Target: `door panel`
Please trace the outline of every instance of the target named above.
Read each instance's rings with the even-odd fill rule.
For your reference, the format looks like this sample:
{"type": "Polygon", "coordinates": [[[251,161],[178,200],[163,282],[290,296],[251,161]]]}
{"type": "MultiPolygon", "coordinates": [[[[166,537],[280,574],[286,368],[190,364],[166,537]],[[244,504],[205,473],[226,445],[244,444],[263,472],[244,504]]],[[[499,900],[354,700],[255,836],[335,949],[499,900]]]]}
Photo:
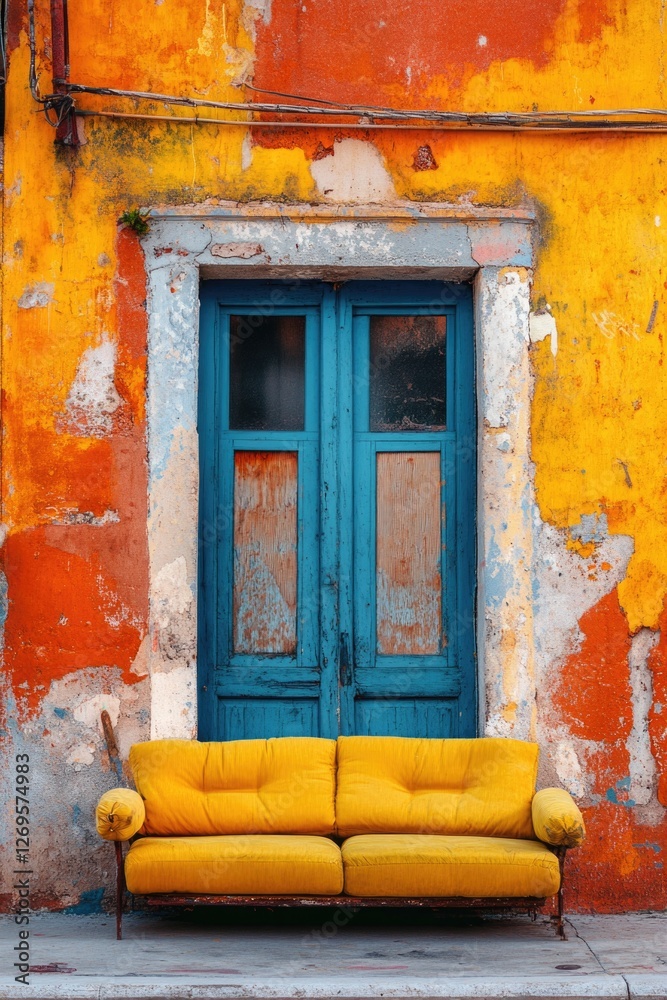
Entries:
{"type": "Polygon", "coordinates": [[[353,307],[353,355],[355,392],[352,436],[354,455],[354,647],[355,682],[352,727],[375,734],[424,735],[427,725],[432,735],[455,736],[461,733],[459,706],[462,690],[461,665],[448,640],[449,623],[455,613],[457,560],[455,526],[456,478],[449,459],[455,450],[459,425],[456,384],[458,332],[461,306],[426,304],[417,287],[410,291],[394,287],[381,298],[369,294],[353,307]]]}
{"type": "Polygon", "coordinates": [[[301,736],[318,734],[318,717],[319,707],[317,698],[285,700],[286,699],[248,697],[238,698],[231,697],[225,689],[219,696],[218,726],[216,739],[265,739],[270,736],[301,736]]]}
{"type": "Polygon", "coordinates": [[[442,644],[441,567],[442,553],[440,519],[440,455],[435,452],[379,452],[376,456],[376,651],[382,655],[419,655],[440,653],[442,644]]]}
{"type": "Polygon", "coordinates": [[[236,451],[234,455],[234,525],[233,648],[235,653],[296,655],[297,625],[297,518],[298,458],[296,452],[268,452],[236,451]]]}
{"type": "Polygon", "coordinates": [[[334,737],[340,732],[438,736],[475,734],[474,603],[474,408],[470,288],[439,283],[354,283],[338,288],[323,283],[295,284],[240,282],[203,285],[200,381],[201,509],[199,654],[200,658],[200,738],[224,739],[296,734],[334,737]]]}
{"type": "Polygon", "coordinates": [[[402,735],[438,738],[444,738],[457,735],[458,730],[457,709],[456,701],[430,698],[420,699],[407,697],[399,699],[385,698],[378,700],[357,700],[356,707],[354,732],[359,735],[381,736],[386,735],[402,735]]]}
{"type": "Polygon", "coordinates": [[[319,401],[321,324],[320,295],[281,297],[273,287],[249,283],[229,289],[203,287],[199,423],[201,451],[200,500],[200,573],[199,655],[202,662],[200,733],[216,740],[280,734],[305,735],[319,732],[321,681],[320,617],[312,596],[319,594],[319,478],[320,416],[319,401]]]}

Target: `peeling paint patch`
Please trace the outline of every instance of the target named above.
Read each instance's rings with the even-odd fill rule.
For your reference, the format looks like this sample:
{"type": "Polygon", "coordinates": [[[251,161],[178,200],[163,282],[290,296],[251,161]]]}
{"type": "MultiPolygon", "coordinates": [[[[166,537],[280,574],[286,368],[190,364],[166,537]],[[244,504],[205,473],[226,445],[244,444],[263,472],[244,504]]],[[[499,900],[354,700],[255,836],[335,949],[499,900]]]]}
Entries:
{"type": "Polygon", "coordinates": [[[73,748],[66,758],[66,763],[74,766],[76,771],[81,767],[87,767],[94,763],[95,755],[95,746],[91,744],[79,744],[73,748]]]}
{"type": "Polygon", "coordinates": [[[258,243],[243,243],[231,242],[224,244],[215,244],[211,246],[210,251],[211,255],[221,258],[233,258],[248,259],[265,253],[262,245],[258,243]]]}
{"type": "Polygon", "coordinates": [[[192,727],[193,706],[196,700],[196,689],[193,671],[188,667],[177,667],[167,671],[153,673],[151,679],[151,696],[152,702],[161,706],[160,713],[151,713],[151,739],[176,738],[183,738],[183,733],[192,727]]]}
{"type": "Polygon", "coordinates": [[[21,309],[43,308],[49,305],[54,299],[55,287],[53,283],[43,282],[38,282],[28,286],[18,300],[18,307],[21,309]]]}
{"type": "Polygon", "coordinates": [[[120,519],[118,512],[113,510],[108,509],[101,515],[97,516],[91,511],[70,510],[59,515],[52,523],[57,526],[74,525],[84,524],[94,526],[102,526],[113,523],[118,523],[120,519]]]}
{"type": "Polygon", "coordinates": [[[593,580],[587,565],[576,550],[572,550],[565,541],[567,533],[546,524],[540,524],[536,545],[536,584],[534,592],[535,612],[535,636],[541,668],[545,676],[581,647],[584,637],[581,625],[582,618],[610,593],[624,577],[634,549],[633,540],[627,536],[606,534],[606,516],[584,515],[581,519],[579,528],[570,529],[572,533],[578,532],[578,538],[588,543],[596,542],[593,558],[598,569],[593,580]]]}
{"type": "Polygon", "coordinates": [[[154,608],[155,619],[160,628],[167,629],[173,619],[185,613],[190,607],[194,598],[188,582],[186,562],[184,556],[179,556],[172,562],[162,567],[155,578],[153,594],[155,603],[154,608]]]}
{"type": "Polygon", "coordinates": [[[108,711],[113,727],[118,724],[120,713],[120,700],[117,696],[108,694],[99,694],[80,703],[72,712],[74,719],[93,729],[97,730],[100,725],[100,715],[103,710],[108,711]]]}
{"type": "Polygon", "coordinates": [[[344,139],[334,143],[334,155],[310,162],[310,172],[320,193],[328,201],[347,203],[379,203],[395,200],[396,193],[392,179],[386,168],[380,151],[371,143],[356,139],[344,139]]]}
{"type": "Polygon", "coordinates": [[[551,344],[551,352],[555,358],[557,354],[558,348],[558,333],[555,319],[552,314],[549,305],[545,309],[536,311],[530,313],[530,339],[532,343],[539,342],[549,337],[551,344]]]}
{"type": "Polygon", "coordinates": [[[585,793],[585,784],[581,765],[576,752],[571,743],[564,741],[559,741],[554,754],[554,762],[559,781],[574,797],[579,798],[583,797],[585,793]]]}
{"type": "Polygon", "coordinates": [[[75,904],[64,909],[62,912],[69,915],[90,915],[102,912],[102,902],[104,894],[104,887],[82,892],[78,902],[75,904]]]}
{"type": "Polygon", "coordinates": [[[67,422],[66,428],[69,432],[83,436],[102,437],[107,436],[112,430],[112,416],[122,403],[114,382],[116,355],[116,346],[107,335],[98,346],[86,349],[81,357],[75,377],[66,400],[67,422]]]}
{"type": "Polygon", "coordinates": [[[597,313],[593,313],[593,318],[601,333],[608,339],[614,339],[618,336],[624,336],[639,341],[639,329],[636,323],[624,320],[616,314],[608,310],[604,310],[597,313]]]}
{"type": "MultiPolygon", "coordinates": [[[[470,241],[470,254],[479,267],[494,266],[509,266],[518,258],[523,258],[527,263],[531,260],[530,235],[526,226],[490,225],[481,225],[475,222],[469,222],[466,227],[470,241]]],[[[509,278],[513,271],[507,271],[505,276],[509,278]]]]}
{"type": "Polygon", "coordinates": [[[626,808],[632,808],[637,804],[628,793],[630,782],[630,777],[626,777],[616,782],[615,786],[607,789],[605,794],[606,800],[616,805],[620,805],[626,808]]]}
{"type": "Polygon", "coordinates": [[[245,0],[245,6],[254,9],[261,17],[264,24],[269,24],[271,19],[271,0],[245,0]]]}
{"type": "Polygon", "coordinates": [[[418,147],[413,156],[413,168],[415,171],[438,170],[438,164],[435,159],[430,145],[426,144],[418,147]]]}
{"type": "Polygon", "coordinates": [[[244,137],[241,147],[241,169],[245,171],[245,170],[249,169],[252,164],[252,139],[249,131],[244,137]]]}
{"type": "Polygon", "coordinates": [[[629,657],[631,695],[633,718],[632,729],[627,740],[627,745],[630,762],[630,796],[639,805],[648,805],[655,796],[657,785],[657,774],[656,763],[651,751],[648,723],[653,696],[651,671],[648,664],[651,652],[659,642],[660,633],[643,627],[632,638],[629,657]]]}
{"type": "Polygon", "coordinates": [[[149,673],[149,658],[150,638],[147,634],[143,639],[140,645],[134,660],[130,668],[130,672],[140,678],[146,677],[149,673]]]}
{"type": "Polygon", "coordinates": [[[8,612],[8,582],[4,571],[0,570],[0,648],[2,644],[3,634],[8,612]]]}
{"type": "Polygon", "coordinates": [[[602,543],[609,535],[607,515],[603,513],[599,515],[595,513],[591,514],[581,514],[579,525],[571,527],[570,532],[571,536],[579,540],[583,544],[596,543],[602,543]]]}
{"type": "Polygon", "coordinates": [[[661,845],[654,842],[646,841],[642,843],[632,843],[634,848],[650,850],[657,854],[661,853],[662,849],[661,845]]]}

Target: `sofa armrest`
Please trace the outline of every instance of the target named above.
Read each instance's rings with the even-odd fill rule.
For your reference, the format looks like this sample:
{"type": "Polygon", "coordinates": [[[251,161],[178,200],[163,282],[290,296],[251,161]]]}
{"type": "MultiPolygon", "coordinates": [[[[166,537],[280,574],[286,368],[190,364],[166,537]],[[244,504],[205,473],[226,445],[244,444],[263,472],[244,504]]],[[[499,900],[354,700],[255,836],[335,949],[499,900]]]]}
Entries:
{"type": "Polygon", "coordinates": [[[559,788],[545,788],[535,794],[532,803],[532,818],[534,830],[537,837],[547,844],[569,848],[581,845],[585,838],[585,827],[582,814],[571,796],[566,790],[559,788]]]}
{"type": "Polygon", "coordinates": [[[145,822],[145,810],[144,803],[141,797],[135,790],[124,788],[116,788],[105,793],[101,798],[97,806],[95,815],[97,831],[103,839],[111,841],[127,841],[138,832],[145,822]]]}

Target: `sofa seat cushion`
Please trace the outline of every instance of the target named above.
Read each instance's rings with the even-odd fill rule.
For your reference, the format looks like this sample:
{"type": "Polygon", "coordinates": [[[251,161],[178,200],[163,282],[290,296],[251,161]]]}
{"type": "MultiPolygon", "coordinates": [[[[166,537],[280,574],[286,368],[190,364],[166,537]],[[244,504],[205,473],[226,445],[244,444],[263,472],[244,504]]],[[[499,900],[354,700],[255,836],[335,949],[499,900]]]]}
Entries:
{"type": "Polygon", "coordinates": [[[343,890],[343,873],[339,846],[325,836],[230,835],[226,836],[164,838],[147,837],[133,842],[125,861],[125,876],[128,889],[135,894],[167,893],[289,895],[335,895],[343,890]]]}
{"type": "Polygon", "coordinates": [[[559,860],[543,843],[519,839],[426,835],[392,835],[372,834],[355,836],[345,841],[342,847],[345,891],[348,895],[410,897],[548,897],[558,892],[560,881],[559,860]]]}
{"type": "Polygon", "coordinates": [[[538,761],[538,745],[527,742],[500,738],[452,739],[348,736],[338,738],[338,779],[336,803],[337,831],[343,837],[365,834],[427,834],[534,839],[531,811],[538,761]]]}

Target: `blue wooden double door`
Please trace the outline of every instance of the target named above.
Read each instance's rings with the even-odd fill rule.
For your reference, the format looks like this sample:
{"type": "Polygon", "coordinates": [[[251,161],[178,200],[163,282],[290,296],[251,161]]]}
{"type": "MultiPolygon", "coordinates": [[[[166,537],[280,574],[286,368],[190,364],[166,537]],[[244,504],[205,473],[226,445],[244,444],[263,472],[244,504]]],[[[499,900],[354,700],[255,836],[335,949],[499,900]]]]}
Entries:
{"type": "Polygon", "coordinates": [[[439,282],[244,282],[208,282],[202,285],[199,390],[200,481],[199,614],[199,738],[220,740],[295,735],[357,734],[450,737],[475,735],[476,706],[474,640],[476,447],[471,287],[439,282]]]}

